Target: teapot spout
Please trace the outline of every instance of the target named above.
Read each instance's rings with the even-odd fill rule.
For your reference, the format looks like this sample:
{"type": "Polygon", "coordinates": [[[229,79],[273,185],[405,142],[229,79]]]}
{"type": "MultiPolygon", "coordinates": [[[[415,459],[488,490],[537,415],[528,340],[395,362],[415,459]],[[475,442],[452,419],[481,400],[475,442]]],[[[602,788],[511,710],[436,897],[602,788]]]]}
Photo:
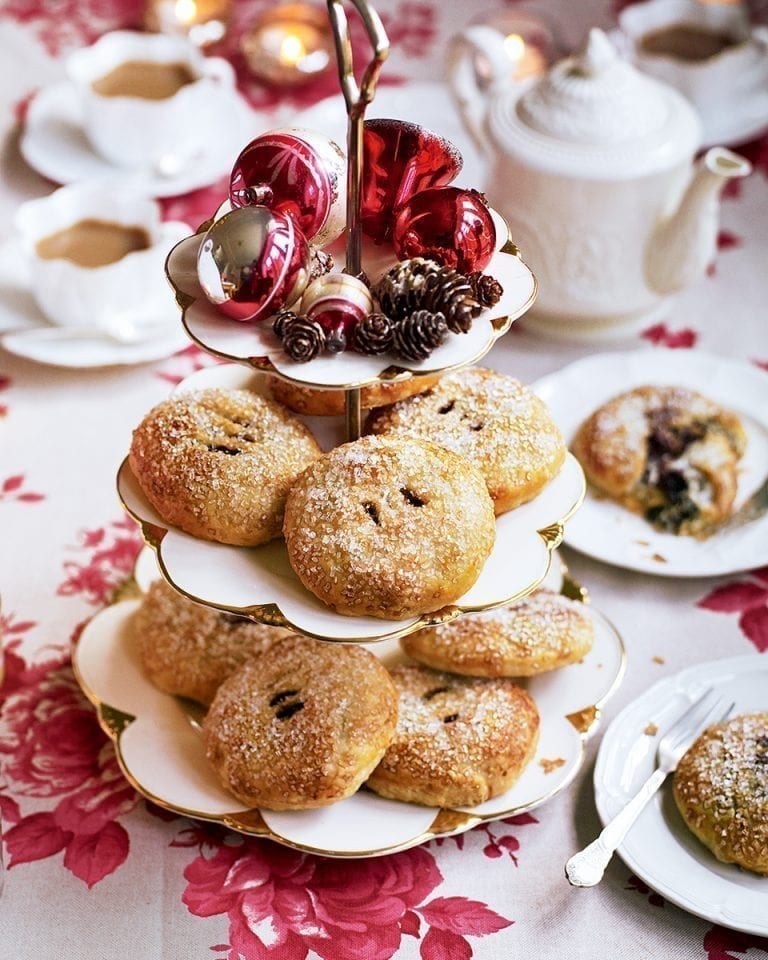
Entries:
{"type": "Polygon", "coordinates": [[[703,273],[715,254],[719,217],[720,194],[727,180],[747,176],[753,168],[748,160],[722,147],[713,147],[703,157],[675,212],[656,227],[646,249],[645,266],[646,280],[649,286],[660,295],[671,294],[691,284],[703,273]]]}

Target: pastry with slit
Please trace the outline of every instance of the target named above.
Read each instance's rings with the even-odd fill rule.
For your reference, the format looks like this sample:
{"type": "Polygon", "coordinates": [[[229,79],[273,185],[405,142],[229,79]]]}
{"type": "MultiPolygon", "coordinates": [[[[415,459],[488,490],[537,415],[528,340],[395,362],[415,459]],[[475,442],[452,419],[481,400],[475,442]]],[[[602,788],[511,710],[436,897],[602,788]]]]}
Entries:
{"type": "Polygon", "coordinates": [[[702,733],[683,756],[674,775],[673,791],[676,804],[685,823],[698,839],[722,862],[737,864],[747,870],[768,876],[768,711],[741,715],[711,726],[702,733]]]}
{"type": "Polygon", "coordinates": [[[221,683],[249,658],[263,652],[271,643],[291,633],[286,629],[255,623],[244,617],[223,612],[191,600],[174,589],[163,580],[156,580],[150,587],[134,617],[133,624],[138,653],[144,672],[155,686],[167,693],[189,698],[205,705],[210,703],[221,683]]]}
{"type": "Polygon", "coordinates": [[[134,432],[128,460],[140,487],[163,520],[196,537],[228,544],[250,546],[261,544],[280,536],[286,495],[295,480],[322,452],[308,428],[284,406],[249,391],[211,388],[175,395],[152,408],[134,432]]]}
{"type": "Polygon", "coordinates": [[[486,677],[523,677],[532,676],[578,662],[591,650],[594,639],[594,624],[583,604],[546,589],[540,589],[521,601],[486,612],[467,614],[454,620],[415,632],[401,639],[401,645],[405,653],[413,659],[432,668],[462,675],[486,677]]]}
{"type": "Polygon", "coordinates": [[[395,735],[383,758],[368,780],[367,786],[383,797],[430,806],[473,806],[505,792],[512,787],[534,755],[538,741],[539,717],[535,703],[527,692],[511,680],[461,677],[416,665],[403,665],[392,670],[392,677],[399,694],[399,715],[395,735]]]}
{"type": "Polygon", "coordinates": [[[484,475],[497,516],[534,498],[559,471],[565,459],[566,446],[561,432],[552,419],[544,403],[530,390],[515,379],[481,367],[470,367],[443,376],[435,386],[417,395],[372,412],[366,423],[366,432],[386,436],[410,436],[434,442],[468,459],[484,475]]]}
{"type": "Polygon", "coordinates": [[[315,462],[299,477],[287,496],[284,531],[290,564],[308,590],[338,613],[399,620],[437,610],[456,601],[475,583],[495,541],[494,509],[482,475],[467,460],[435,444],[410,438],[368,436],[334,449],[315,462]]]}
{"type": "Polygon", "coordinates": [[[356,645],[325,643],[296,635],[277,641],[258,657],[250,659],[221,685],[203,722],[203,738],[206,754],[224,787],[245,804],[275,810],[298,810],[325,806],[353,795],[379,761],[393,737],[397,718],[397,693],[388,672],[375,655],[356,645]]]}
{"type": "Polygon", "coordinates": [[[739,461],[746,447],[746,435],[739,417],[694,390],[676,386],[641,386],[613,398],[596,410],[578,429],[572,447],[592,487],[646,518],[657,529],[675,534],[705,536],[730,516],[737,490],[739,461]]]}

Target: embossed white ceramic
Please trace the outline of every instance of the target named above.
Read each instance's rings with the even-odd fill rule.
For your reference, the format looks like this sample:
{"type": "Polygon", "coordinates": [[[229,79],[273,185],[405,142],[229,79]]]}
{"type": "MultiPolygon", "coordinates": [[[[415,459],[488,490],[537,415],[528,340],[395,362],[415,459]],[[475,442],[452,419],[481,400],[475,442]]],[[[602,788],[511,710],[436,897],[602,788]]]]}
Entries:
{"type": "Polygon", "coordinates": [[[642,74],[624,60],[603,32],[594,28],[577,54],[559,62],[533,84],[510,83],[502,36],[490,27],[475,26],[454,39],[449,52],[449,75],[465,124],[491,158],[487,195],[509,224],[511,236],[524,252],[539,280],[540,292],[528,323],[545,332],[560,337],[621,336],[664,310],[668,296],[697,280],[714,253],[718,219],[716,198],[727,178],[745,176],[752,169],[747,161],[720,147],[709,150],[692,176],[694,155],[701,142],[700,124],[692,107],[676,90],[642,74]],[[495,79],[487,89],[476,84],[472,58],[479,50],[495,70],[495,79]]]}
{"type": "MultiPolygon", "coordinates": [[[[58,189],[48,196],[21,204],[17,212],[15,222],[28,279],[28,287],[40,309],[52,324],[83,329],[114,330],[118,341],[120,325],[135,328],[139,341],[142,326],[156,325],[167,313],[172,302],[164,275],[163,265],[169,250],[189,229],[185,223],[174,221],[161,222],[159,205],[134,190],[130,181],[114,180],[72,185],[58,189]],[[145,229],[149,238],[149,247],[129,254],[117,261],[100,267],[82,267],[66,259],[42,259],[35,250],[38,241],[88,218],[145,229]]],[[[166,332],[174,332],[169,321],[166,332]]]]}
{"type": "Polygon", "coordinates": [[[205,57],[193,43],[185,37],[127,31],[115,31],[104,35],[91,46],[73,53],[67,61],[67,73],[75,86],[82,106],[84,131],[96,151],[111,163],[129,169],[145,168],[171,173],[192,162],[204,152],[211,125],[225,98],[234,97],[234,73],[228,62],[221,58],[205,57]],[[197,80],[180,88],[172,97],[156,100],[133,96],[105,96],[94,90],[93,83],[121,64],[131,61],[144,61],[185,64],[197,80]]]}
{"type": "MultiPolygon", "coordinates": [[[[689,912],[723,926],[762,936],[768,935],[768,878],[749,873],[734,865],[721,863],[690,833],[676,809],[669,781],[642,813],[617,852],[633,872],[672,903],[689,912]]],[[[660,737],[682,711],[710,686],[728,702],[735,702],[733,715],[767,710],[768,662],[764,656],[752,655],[717,660],[695,665],[654,685],[624,709],[610,725],[601,742],[594,774],[596,804],[602,823],[607,823],[628,801],[654,768],[658,738],[644,733],[650,723],[658,728],[660,737]]]]}
{"type": "Polygon", "coordinates": [[[740,142],[768,126],[768,27],[751,25],[746,8],[740,4],[702,3],[697,0],[648,0],[626,6],[620,13],[618,19],[620,30],[627,42],[629,57],[643,72],[673,86],[693,104],[702,122],[704,143],[740,142]],[[674,25],[685,25],[731,36],[736,43],[703,60],[688,61],[665,54],[656,54],[645,51],[642,46],[643,36],[674,25]]]}

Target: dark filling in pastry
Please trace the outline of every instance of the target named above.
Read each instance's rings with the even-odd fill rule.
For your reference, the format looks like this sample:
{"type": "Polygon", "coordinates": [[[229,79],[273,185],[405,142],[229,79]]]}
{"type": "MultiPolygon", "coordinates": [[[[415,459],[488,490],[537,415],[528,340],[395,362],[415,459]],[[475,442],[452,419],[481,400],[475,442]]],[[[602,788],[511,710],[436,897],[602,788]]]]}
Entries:
{"type": "Polygon", "coordinates": [[[699,515],[700,509],[693,498],[692,481],[696,482],[699,488],[708,481],[701,473],[690,468],[684,470],[680,460],[689,446],[703,437],[706,432],[706,424],[697,422],[684,426],[676,426],[673,420],[678,411],[663,409],[651,415],[646,468],[641,482],[662,494],[662,501],[646,509],[645,518],[658,528],[677,533],[683,524],[693,520],[699,515]]]}

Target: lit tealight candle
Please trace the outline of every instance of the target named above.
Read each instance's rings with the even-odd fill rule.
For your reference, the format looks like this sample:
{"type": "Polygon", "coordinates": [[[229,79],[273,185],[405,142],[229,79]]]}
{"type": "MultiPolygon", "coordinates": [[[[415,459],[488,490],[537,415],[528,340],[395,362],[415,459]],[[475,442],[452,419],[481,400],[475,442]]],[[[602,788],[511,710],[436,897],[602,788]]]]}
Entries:
{"type": "Polygon", "coordinates": [[[548,64],[547,60],[541,49],[531,43],[527,43],[521,35],[516,33],[506,35],[504,42],[504,48],[511,62],[512,68],[512,75],[515,80],[521,80],[525,78],[542,74],[546,71],[548,64]]]}
{"type": "Polygon", "coordinates": [[[241,40],[241,48],[251,71],[257,77],[275,85],[286,86],[297,86],[312,80],[327,69],[331,62],[333,50],[333,40],[326,11],[306,3],[289,3],[265,12],[256,19],[241,40]]]}
{"type": "Polygon", "coordinates": [[[225,34],[231,8],[231,0],[148,0],[145,17],[145,26],[150,30],[157,32],[186,35],[199,46],[205,46],[221,39],[225,34]]]}

